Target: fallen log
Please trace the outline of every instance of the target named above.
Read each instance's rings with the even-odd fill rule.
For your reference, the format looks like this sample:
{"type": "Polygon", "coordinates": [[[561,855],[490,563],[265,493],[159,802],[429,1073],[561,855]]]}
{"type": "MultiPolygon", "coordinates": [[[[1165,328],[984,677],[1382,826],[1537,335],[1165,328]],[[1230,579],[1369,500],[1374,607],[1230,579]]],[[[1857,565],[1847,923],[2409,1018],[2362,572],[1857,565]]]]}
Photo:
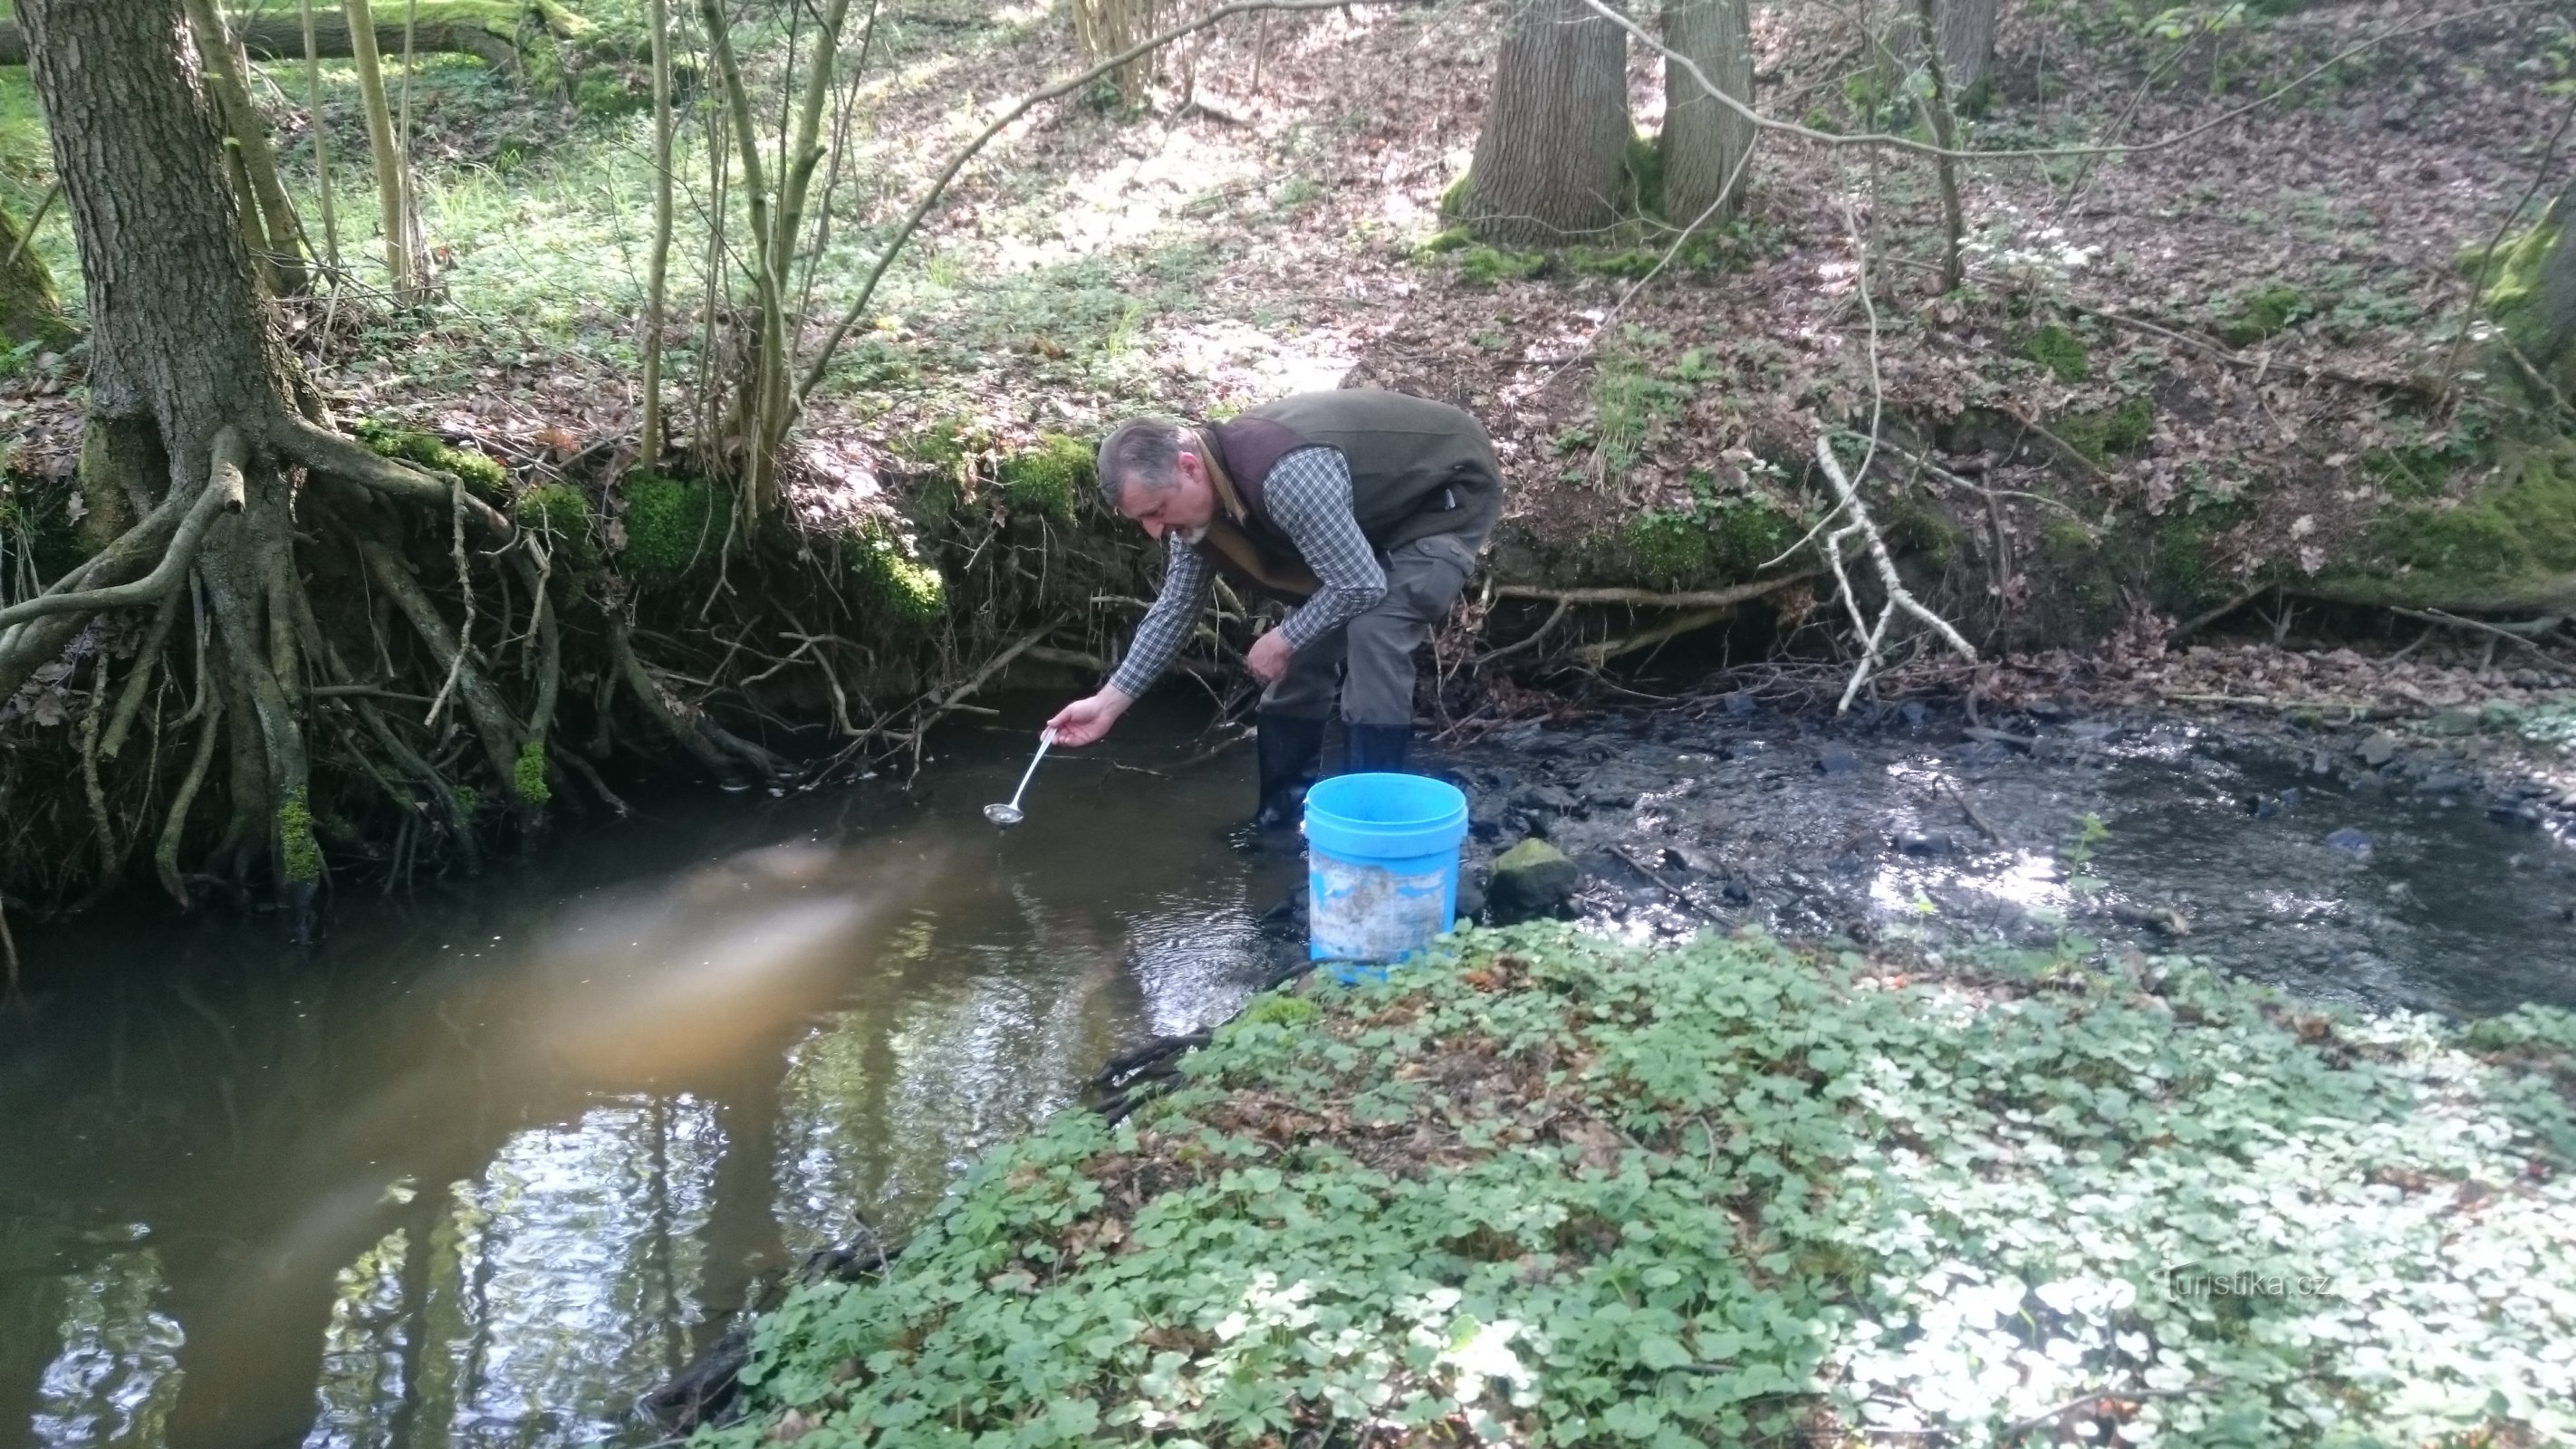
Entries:
{"type": "MultiPolygon", "coordinates": [[[[416,52],[471,54],[497,67],[516,63],[524,40],[572,41],[586,37],[595,27],[552,0],[420,0],[412,27],[411,48],[416,52]]],[[[273,61],[301,60],[305,55],[303,19],[294,9],[270,9],[254,15],[226,17],[252,58],[273,61]]],[[[352,56],[353,34],[340,7],[316,7],[314,17],[316,52],[324,59],[346,59],[352,56]]],[[[387,5],[374,26],[379,51],[399,55],[404,47],[406,10],[387,5]]],[[[28,53],[23,32],[14,18],[0,18],[0,65],[27,65],[28,53]]]]}

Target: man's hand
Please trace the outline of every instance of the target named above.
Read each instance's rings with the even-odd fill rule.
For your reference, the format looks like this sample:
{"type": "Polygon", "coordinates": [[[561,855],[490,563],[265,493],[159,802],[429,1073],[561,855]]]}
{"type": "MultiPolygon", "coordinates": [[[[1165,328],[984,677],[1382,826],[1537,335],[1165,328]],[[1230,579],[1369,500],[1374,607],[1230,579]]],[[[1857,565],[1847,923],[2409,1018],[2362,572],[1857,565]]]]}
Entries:
{"type": "Polygon", "coordinates": [[[1265,684],[1274,683],[1287,673],[1294,650],[1281,631],[1274,628],[1261,636],[1247,653],[1246,660],[1251,672],[1265,684]]]}
{"type": "Polygon", "coordinates": [[[1078,747],[1090,744],[1105,736],[1132,703],[1131,697],[1113,687],[1104,687],[1100,692],[1067,705],[1048,721],[1048,728],[1054,732],[1057,743],[1069,747],[1078,747]]]}

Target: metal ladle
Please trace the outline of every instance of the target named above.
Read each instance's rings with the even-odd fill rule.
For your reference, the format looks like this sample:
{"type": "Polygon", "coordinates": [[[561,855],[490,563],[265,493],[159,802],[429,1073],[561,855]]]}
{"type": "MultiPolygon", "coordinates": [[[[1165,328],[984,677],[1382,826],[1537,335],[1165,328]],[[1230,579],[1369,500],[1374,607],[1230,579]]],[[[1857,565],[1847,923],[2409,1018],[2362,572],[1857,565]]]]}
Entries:
{"type": "Polygon", "coordinates": [[[1051,728],[1042,732],[1039,746],[1009,803],[993,803],[984,807],[985,817],[996,826],[1007,827],[1021,823],[1025,817],[1019,806],[1019,801],[1043,756],[1054,741],[1055,735],[1051,728]]]}

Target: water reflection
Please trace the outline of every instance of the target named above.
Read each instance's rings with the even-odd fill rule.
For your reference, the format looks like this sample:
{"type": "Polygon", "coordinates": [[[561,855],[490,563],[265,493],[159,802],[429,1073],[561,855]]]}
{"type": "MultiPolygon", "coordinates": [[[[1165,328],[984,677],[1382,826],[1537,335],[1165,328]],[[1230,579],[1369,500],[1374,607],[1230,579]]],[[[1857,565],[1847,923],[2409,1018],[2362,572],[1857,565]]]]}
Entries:
{"type": "Polygon", "coordinates": [[[61,1350],[43,1372],[33,1419],[34,1440],[49,1449],[160,1445],[179,1386],[180,1328],[160,1305],[163,1282],[158,1252],[145,1247],[107,1254],[91,1268],[62,1279],[63,1309],[58,1331],[61,1350]]]}
{"type": "MultiPolygon", "coordinates": [[[[85,924],[76,943],[96,969],[0,1021],[0,1416],[51,1446],[356,1449],[645,1442],[628,1406],[693,1354],[760,1273],[867,1226],[900,1230],[974,1156],[1061,1105],[1099,1060],[1148,1031],[1182,1030],[1225,1016],[1264,971],[1253,911],[1286,886],[1223,848],[1217,828],[1245,788],[1222,770],[1106,788],[1105,763],[1049,763],[1027,826],[998,837],[972,811],[1026,756],[1011,748],[948,763],[929,804],[889,791],[789,799],[753,815],[722,801],[561,849],[528,875],[431,907],[343,908],[320,958],[298,963],[233,925],[85,924]]],[[[1128,747],[1167,760],[1183,737],[1177,723],[1128,747]]]]}

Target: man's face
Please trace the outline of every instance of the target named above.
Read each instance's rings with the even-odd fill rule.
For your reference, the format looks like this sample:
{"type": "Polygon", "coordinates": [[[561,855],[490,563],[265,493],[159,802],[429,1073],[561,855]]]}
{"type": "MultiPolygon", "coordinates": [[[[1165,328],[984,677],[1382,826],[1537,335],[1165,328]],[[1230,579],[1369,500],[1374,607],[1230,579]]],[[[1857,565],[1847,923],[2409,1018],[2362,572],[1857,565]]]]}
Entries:
{"type": "Polygon", "coordinates": [[[1157,490],[1132,480],[1122,491],[1120,511],[1144,529],[1152,539],[1160,540],[1169,532],[1177,532],[1185,543],[1195,544],[1202,538],[1213,517],[1215,501],[1202,459],[1185,451],[1177,459],[1173,486],[1157,490]]]}

